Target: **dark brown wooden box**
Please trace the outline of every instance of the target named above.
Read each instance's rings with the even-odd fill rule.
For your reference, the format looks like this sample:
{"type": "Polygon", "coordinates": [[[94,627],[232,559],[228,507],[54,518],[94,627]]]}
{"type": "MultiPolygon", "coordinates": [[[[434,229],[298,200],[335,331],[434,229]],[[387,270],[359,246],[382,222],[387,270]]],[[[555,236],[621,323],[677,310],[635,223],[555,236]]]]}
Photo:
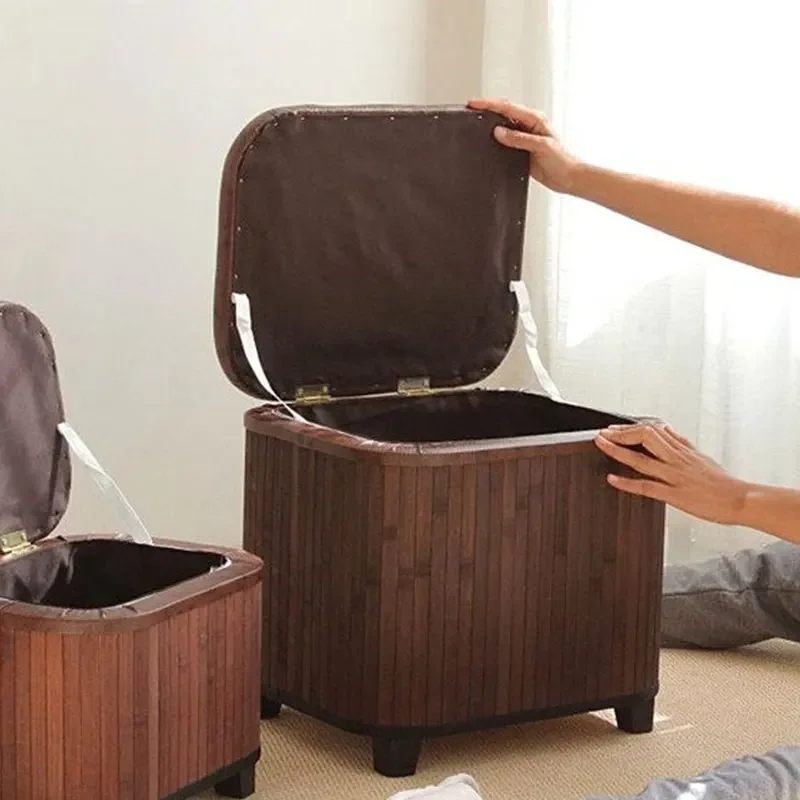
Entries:
{"type": "Polygon", "coordinates": [[[215,320],[217,351],[224,370],[236,387],[269,402],[246,413],[244,547],[264,559],[262,716],[273,716],[286,704],[343,728],[372,736],[375,768],[385,775],[408,775],[415,769],[423,737],[613,707],[623,731],[649,732],[658,685],[659,624],[664,523],[664,505],[615,492],[604,480],[612,466],[592,443],[597,429],[629,419],[527,392],[473,388],[503,361],[517,329],[517,307],[508,283],[519,279],[527,194],[527,160],[495,144],[490,131],[498,119],[461,109],[315,108],[282,109],[259,116],[242,131],[227,157],[222,184],[215,320]],[[231,304],[247,296],[250,320],[231,304]],[[243,342],[252,329],[249,357],[243,342]]]}
{"type": "Polygon", "coordinates": [[[154,800],[189,797],[213,785],[222,796],[247,797],[254,793],[254,768],[260,754],[258,709],[261,636],[261,559],[242,550],[202,547],[165,539],[143,544],[113,536],[47,537],[64,514],[69,495],[71,472],[68,447],[56,428],[64,417],[49,334],[35,315],[18,305],[0,304],[0,677],[0,800],[71,800],[85,797],[106,800],[154,800]]]}

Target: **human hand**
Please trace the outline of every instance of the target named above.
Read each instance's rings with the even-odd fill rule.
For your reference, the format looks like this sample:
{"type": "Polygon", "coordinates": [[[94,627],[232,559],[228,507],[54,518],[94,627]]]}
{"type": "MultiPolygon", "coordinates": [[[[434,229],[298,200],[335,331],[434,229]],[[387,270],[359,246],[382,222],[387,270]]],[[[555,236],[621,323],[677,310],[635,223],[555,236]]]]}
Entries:
{"type": "Polygon", "coordinates": [[[539,112],[503,100],[481,99],[473,99],[467,106],[473,109],[494,112],[507,118],[516,128],[497,126],[495,130],[495,137],[502,144],[508,147],[530,152],[530,174],[535,180],[554,191],[569,193],[573,186],[576,174],[580,167],[580,162],[565,150],[544,116],[539,112]]]}
{"type": "Polygon", "coordinates": [[[627,426],[612,426],[596,436],[596,445],[604,454],[639,473],[642,477],[634,478],[608,475],[608,483],[622,491],[658,500],[700,519],[725,525],[736,524],[741,516],[747,496],[748,485],[729,474],[713,460],[697,451],[692,443],[663,423],[645,422],[627,426]],[[644,447],[646,454],[628,449],[637,446],[644,447]]]}

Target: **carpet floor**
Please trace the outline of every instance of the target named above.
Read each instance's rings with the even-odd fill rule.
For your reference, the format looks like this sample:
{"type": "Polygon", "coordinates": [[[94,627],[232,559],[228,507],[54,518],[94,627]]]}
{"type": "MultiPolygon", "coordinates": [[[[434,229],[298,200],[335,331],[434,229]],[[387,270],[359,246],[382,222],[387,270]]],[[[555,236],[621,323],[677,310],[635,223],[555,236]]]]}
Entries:
{"type": "MultiPolygon", "coordinates": [[[[662,656],[662,687],[657,703],[657,723],[653,734],[638,736],[620,733],[612,723],[613,714],[590,714],[487,732],[455,735],[429,741],[424,745],[417,775],[407,779],[386,779],[372,772],[369,740],[342,732],[285,708],[278,719],[262,723],[262,757],[258,766],[256,800],[383,800],[396,791],[437,783],[448,775],[466,771],[478,780],[485,800],[579,800],[589,794],[635,795],[652,778],[673,775],[689,777],[731,758],[764,751],[779,745],[800,743],[800,647],[778,641],[728,653],[663,651],[662,656]]],[[[205,792],[196,799],[210,800],[217,795],[205,792]]]]}

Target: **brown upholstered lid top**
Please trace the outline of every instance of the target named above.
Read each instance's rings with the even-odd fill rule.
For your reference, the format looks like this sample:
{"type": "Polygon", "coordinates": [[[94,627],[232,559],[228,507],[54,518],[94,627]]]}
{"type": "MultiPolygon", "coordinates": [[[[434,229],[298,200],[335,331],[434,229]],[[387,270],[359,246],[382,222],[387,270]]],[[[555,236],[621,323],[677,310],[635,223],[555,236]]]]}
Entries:
{"type": "Polygon", "coordinates": [[[400,379],[429,379],[431,387],[467,385],[485,378],[502,362],[514,337],[517,323],[516,300],[508,285],[520,276],[528,185],[527,154],[501,147],[491,134],[500,117],[461,108],[367,106],[355,108],[299,107],[269,111],[255,118],[235,139],[224,166],[221,190],[215,308],[215,340],[219,360],[230,380],[246,393],[267,399],[247,362],[237,336],[232,293],[245,293],[250,300],[254,337],[265,374],[281,398],[291,400],[302,387],[327,386],[332,396],[395,392],[400,379]]]}
{"type": "Polygon", "coordinates": [[[49,334],[37,316],[22,306],[0,303],[0,536],[24,530],[32,541],[47,535],[55,528],[65,512],[70,492],[71,472],[68,447],[56,428],[63,420],[63,407],[53,347],[49,334]]]}

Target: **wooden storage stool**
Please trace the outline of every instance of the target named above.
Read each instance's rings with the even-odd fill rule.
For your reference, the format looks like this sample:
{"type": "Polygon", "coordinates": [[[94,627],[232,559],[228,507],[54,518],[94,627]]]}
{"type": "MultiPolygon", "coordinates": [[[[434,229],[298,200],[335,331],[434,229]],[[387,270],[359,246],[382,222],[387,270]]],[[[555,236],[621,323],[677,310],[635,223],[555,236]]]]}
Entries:
{"type": "MultiPolygon", "coordinates": [[[[301,108],[264,112],[243,129],[228,154],[222,177],[214,334],[220,363],[234,385],[264,403],[246,413],[244,547],[264,559],[262,717],[277,715],[282,703],[373,739],[375,769],[388,776],[413,773],[424,737],[614,707],[620,729],[632,732],[650,731],[657,688],[664,505],[613,491],[604,478],[613,467],[592,442],[598,428],[633,420],[536,393],[476,387],[502,363],[514,338],[525,295],[519,282],[528,186],[528,157],[497,145],[491,133],[499,118],[458,108],[301,108]]],[[[534,350],[531,319],[524,315],[530,349],[534,350]]]]}
{"type": "Polygon", "coordinates": [[[213,785],[223,797],[248,797],[254,792],[254,768],[259,756],[259,695],[262,560],[242,550],[202,547],[166,540],[145,543],[112,536],[47,537],[63,516],[70,491],[71,465],[67,440],[74,441],[72,429],[64,430],[62,405],[51,339],[38,317],[19,305],[0,304],[0,675],[0,800],[73,800],[78,797],[117,800],[185,798],[213,785]]]}

